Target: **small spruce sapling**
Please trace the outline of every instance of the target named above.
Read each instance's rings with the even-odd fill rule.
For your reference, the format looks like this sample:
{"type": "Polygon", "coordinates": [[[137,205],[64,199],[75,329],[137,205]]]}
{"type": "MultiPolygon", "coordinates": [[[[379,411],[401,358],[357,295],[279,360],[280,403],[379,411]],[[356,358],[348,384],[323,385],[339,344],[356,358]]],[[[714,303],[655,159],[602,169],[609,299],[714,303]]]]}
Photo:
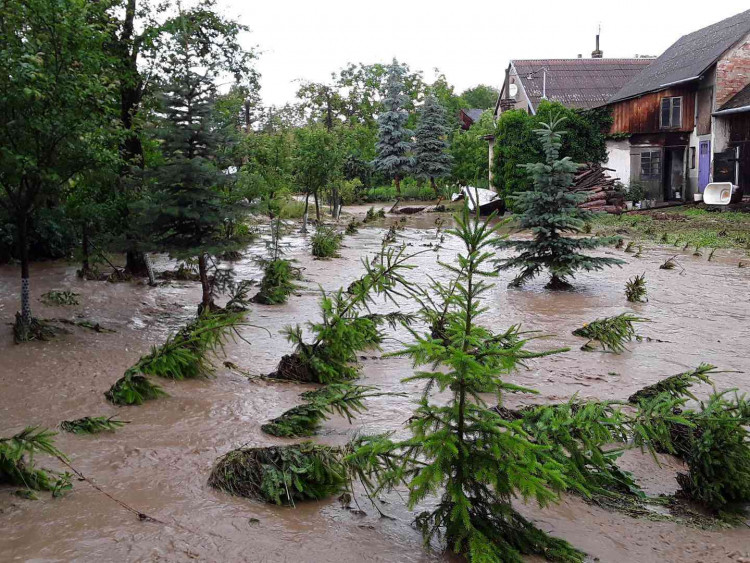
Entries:
{"type": "Polygon", "coordinates": [[[514,207],[519,212],[519,229],[530,230],[533,236],[532,240],[502,240],[497,243],[498,248],[512,248],[521,253],[511,258],[501,259],[496,263],[501,270],[521,268],[520,272],[512,282],[510,286],[520,286],[546,269],[552,275],[547,287],[551,289],[562,289],[571,287],[569,280],[578,271],[598,271],[604,268],[622,264],[621,260],[609,257],[594,257],[580,252],[611,244],[616,241],[616,237],[571,237],[564,234],[579,234],[584,230],[586,222],[591,220],[592,212],[577,207],[586,197],[568,190],[573,182],[573,175],[580,166],[571,161],[569,157],[560,158],[563,131],[559,130],[564,118],[551,116],[549,123],[541,123],[541,129],[535,130],[544,150],[545,158],[542,162],[523,165],[534,184],[534,189],[513,195],[514,207]]]}
{"type": "Polygon", "coordinates": [[[342,382],[357,378],[356,352],[378,348],[384,336],[381,327],[385,324],[409,323],[412,317],[398,312],[382,315],[368,313],[369,307],[374,301],[374,296],[381,296],[387,301],[395,302],[395,297],[411,294],[410,284],[404,279],[404,273],[414,266],[407,263],[412,256],[405,253],[405,247],[383,249],[372,262],[365,258],[361,261],[367,273],[351,284],[347,290],[340,289],[329,294],[321,289],[322,297],[320,303],[322,320],[318,322],[308,322],[308,326],[313,336],[312,342],[306,342],[301,325],[285,327],[282,332],[295,347],[294,353],[283,357],[276,369],[269,377],[325,384],[342,382]]]}
{"type": "Polygon", "coordinates": [[[269,254],[268,258],[261,258],[256,260],[264,272],[259,291],[252,300],[257,303],[272,305],[285,303],[289,295],[300,287],[294,282],[302,278],[299,269],[294,266],[292,261],[284,258],[285,247],[282,242],[283,232],[281,219],[277,217],[271,223],[271,236],[267,244],[269,254]]]}
{"type": "Polygon", "coordinates": [[[437,505],[417,516],[416,523],[427,544],[435,537],[443,537],[449,549],[466,556],[471,561],[521,561],[521,554],[538,554],[557,561],[583,561],[583,554],[564,541],[547,535],[513,509],[511,502],[515,496],[534,499],[543,506],[558,499],[558,491],[573,486],[549,448],[533,442],[518,422],[508,421],[489,408],[480,394],[491,389],[499,401],[505,393],[523,390],[502,379],[525,359],[553,353],[558,351],[534,353],[525,349],[526,339],[519,338],[510,343],[481,325],[479,317],[486,310],[480,301],[491,286],[482,279],[496,274],[488,268],[499,227],[491,223],[493,216],[485,220],[471,217],[467,209],[456,221],[457,227],[449,233],[463,241],[464,250],[453,264],[441,264],[455,279],[455,293],[446,285],[443,294],[452,296],[440,335],[413,333],[415,342],[397,354],[411,358],[416,366],[429,366],[404,380],[424,382],[425,390],[408,425],[413,437],[394,443],[389,436],[365,436],[356,441],[347,462],[371,494],[405,484],[408,490],[408,505],[413,508],[431,494],[438,494],[437,505]],[[444,393],[440,400],[433,400],[432,391],[444,393]]]}

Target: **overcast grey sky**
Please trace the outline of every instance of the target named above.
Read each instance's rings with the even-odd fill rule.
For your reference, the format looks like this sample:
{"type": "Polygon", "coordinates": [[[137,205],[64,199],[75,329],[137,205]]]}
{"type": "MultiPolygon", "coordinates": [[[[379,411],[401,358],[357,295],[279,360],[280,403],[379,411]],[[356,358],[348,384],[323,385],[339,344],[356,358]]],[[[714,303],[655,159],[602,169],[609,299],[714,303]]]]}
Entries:
{"type": "Polygon", "coordinates": [[[566,2],[542,0],[508,2],[468,0],[450,2],[421,0],[373,0],[366,2],[355,0],[221,0],[228,15],[237,17],[252,30],[247,43],[259,45],[262,54],[257,66],[261,74],[261,93],[265,104],[282,104],[294,99],[298,79],[322,81],[349,62],[388,62],[393,56],[424,72],[426,80],[432,81],[436,66],[459,91],[480,83],[500,86],[507,60],[529,58],[575,58],[579,53],[588,58],[593,50],[597,26],[601,24],[601,46],[605,57],[631,57],[635,55],[658,55],[681,36],[750,8],[749,0],[696,1],[668,2],[657,0],[570,0],[566,2]]]}

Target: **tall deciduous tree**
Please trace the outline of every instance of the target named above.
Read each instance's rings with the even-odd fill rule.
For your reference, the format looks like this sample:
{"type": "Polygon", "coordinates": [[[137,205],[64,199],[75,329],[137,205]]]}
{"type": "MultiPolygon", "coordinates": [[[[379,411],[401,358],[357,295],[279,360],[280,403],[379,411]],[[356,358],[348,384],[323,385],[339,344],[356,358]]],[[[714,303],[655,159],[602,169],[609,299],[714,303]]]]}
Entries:
{"type": "Polygon", "coordinates": [[[500,92],[493,87],[481,84],[468,89],[461,93],[461,97],[466,105],[467,108],[476,108],[485,110],[494,108],[500,92]]]}
{"type": "Polygon", "coordinates": [[[404,85],[402,77],[405,71],[394,58],[389,70],[386,97],[383,101],[383,110],[378,119],[379,131],[378,129],[377,156],[373,163],[376,170],[394,180],[397,192],[400,193],[400,180],[411,170],[412,160],[408,153],[412,147],[411,138],[412,132],[405,127],[409,117],[408,113],[404,108],[408,102],[408,98],[404,93],[404,85]]]}
{"type": "Polygon", "coordinates": [[[80,0],[63,0],[53,3],[43,0],[1,0],[0,34],[3,38],[0,50],[0,168],[0,203],[15,220],[17,227],[22,284],[21,298],[22,310],[18,316],[16,334],[19,339],[31,338],[32,319],[28,246],[28,233],[33,214],[42,203],[56,201],[62,187],[82,172],[95,168],[104,160],[111,160],[111,110],[117,86],[112,69],[112,61],[105,53],[104,47],[110,36],[108,20],[101,4],[80,0]]]}
{"type": "Polygon", "coordinates": [[[498,268],[503,269],[521,268],[520,272],[510,285],[519,286],[547,269],[551,276],[547,288],[558,289],[570,287],[569,279],[579,270],[590,271],[621,264],[621,260],[609,257],[596,257],[581,253],[580,250],[592,250],[603,245],[612,244],[616,238],[594,237],[568,237],[565,233],[576,234],[582,232],[585,222],[592,212],[576,207],[586,197],[568,190],[573,182],[573,175],[580,166],[571,161],[570,157],[559,158],[563,133],[560,128],[564,119],[551,113],[549,123],[542,123],[540,128],[535,131],[542,145],[545,157],[543,162],[524,164],[526,171],[533,180],[534,189],[514,195],[514,207],[519,215],[519,229],[532,231],[532,240],[504,240],[497,243],[498,248],[513,248],[521,253],[516,256],[498,261],[498,268]]]}
{"type": "Polygon", "coordinates": [[[343,155],[338,144],[336,136],[318,124],[297,130],[294,158],[295,175],[298,183],[304,190],[306,194],[305,207],[305,215],[307,215],[309,196],[313,195],[316,206],[316,219],[320,222],[320,208],[319,201],[322,190],[337,180],[342,175],[343,155]]]}
{"type": "Polygon", "coordinates": [[[164,162],[154,170],[155,192],[143,211],[144,224],[149,227],[158,248],[178,257],[197,257],[202,288],[201,311],[214,307],[208,268],[209,257],[237,247],[239,243],[226,236],[225,224],[235,219],[237,207],[233,206],[222,190],[223,185],[234,180],[229,167],[223,169],[221,165],[235,128],[223,126],[216,108],[216,81],[222,72],[221,63],[200,39],[205,30],[189,13],[174,19],[165,72],[170,78],[162,93],[157,137],[161,143],[164,162]]]}
{"type": "Polygon", "coordinates": [[[420,119],[416,128],[414,152],[415,156],[415,172],[417,176],[429,179],[431,187],[438,193],[435,179],[445,177],[450,174],[453,158],[447,151],[448,147],[447,138],[448,131],[445,118],[445,110],[434,96],[430,95],[425,100],[420,112],[420,119]]]}
{"type": "Polygon", "coordinates": [[[488,141],[483,137],[494,134],[495,128],[492,112],[486,111],[474,125],[468,130],[458,130],[454,133],[450,147],[450,152],[453,158],[453,164],[451,174],[451,180],[461,185],[489,188],[489,163],[488,141]]]}

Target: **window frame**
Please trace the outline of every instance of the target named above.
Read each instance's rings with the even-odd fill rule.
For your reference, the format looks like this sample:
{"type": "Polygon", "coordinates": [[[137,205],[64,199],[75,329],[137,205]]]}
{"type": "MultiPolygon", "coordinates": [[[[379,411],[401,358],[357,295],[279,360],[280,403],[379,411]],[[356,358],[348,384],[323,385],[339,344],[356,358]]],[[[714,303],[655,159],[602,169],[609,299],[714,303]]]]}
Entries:
{"type": "Polygon", "coordinates": [[[640,152],[640,179],[649,180],[661,177],[662,171],[662,158],[661,149],[654,150],[644,150],[640,152]],[[647,155],[648,165],[647,172],[644,172],[644,156],[647,155]],[[657,158],[653,158],[655,154],[657,158]],[[656,162],[656,168],[654,165],[656,162]]]}
{"type": "Polygon", "coordinates": [[[660,129],[678,129],[682,127],[683,119],[683,96],[665,96],[660,99],[659,109],[660,129]],[[678,123],[674,124],[675,101],[678,101],[679,110],[678,123]],[[668,123],[665,124],[664,119],[664,106],[666,101],[668,104],[668,123]]]}

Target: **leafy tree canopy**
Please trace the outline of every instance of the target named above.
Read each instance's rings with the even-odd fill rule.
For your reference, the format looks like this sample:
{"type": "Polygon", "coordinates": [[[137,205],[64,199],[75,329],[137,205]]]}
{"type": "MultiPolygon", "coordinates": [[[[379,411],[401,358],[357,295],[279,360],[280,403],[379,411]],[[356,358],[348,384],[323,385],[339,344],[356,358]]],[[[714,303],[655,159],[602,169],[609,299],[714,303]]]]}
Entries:
{"type": "Polygon", "coordinates": [[[607,157],[605,142],[607,132],[611,124],[611,117],[607,109],[599,109],[583,111],[567,108],[560,103],[543,100],[539,105],[535,115],[531,115],[521,110],[513,110],[502,113],[497,121],[495,144],[494,181],[499,193],[509,196],[516,192],[527,190],[532,187],[531,178],[525,174],[520,165],[543,160],[544,152],[541,140],[533,133],[544,123],[548,122],[552,114],[565,119],[565,128],[568,133],[562,139],[561,154],[570,157],[575,163],[603,162],[607,157]]]}

